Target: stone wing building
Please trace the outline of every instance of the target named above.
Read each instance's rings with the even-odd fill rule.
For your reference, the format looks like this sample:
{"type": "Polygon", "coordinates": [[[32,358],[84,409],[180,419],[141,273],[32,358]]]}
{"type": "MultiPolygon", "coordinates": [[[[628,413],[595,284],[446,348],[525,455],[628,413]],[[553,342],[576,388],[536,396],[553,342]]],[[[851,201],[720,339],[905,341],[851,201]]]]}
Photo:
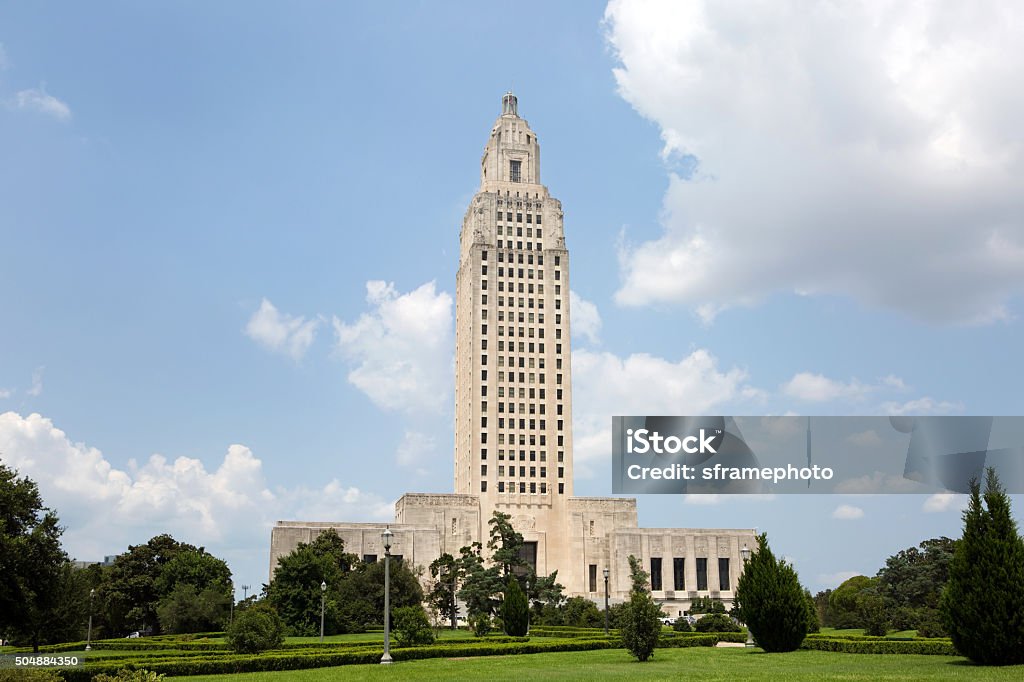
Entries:
{"type": "MultiPolygon", "coordinates": [[[[456,280],[455,445],[454,494],[406,493],[396,503],[392,554],[425,568],[444,552],[458,557],[460,548],[477,540],[486,546],[489,519],[495,509],[508,514],[526,542],[526,558],[539,574],[557,573],[568,594],[603,600],[605,567],[609,569],[609,591],[614,602],[628,598],[630,583],[628,556],[636,555],[651,574],[653,596],[670,616],[682,615],[696,596],[710,596],[731,603],[741,566],[741,548],[756,546],[753,529],[638,528],[636,499],[573,496],[572,405],[569,288],[569,258],[563,226],[563,208],[540,181],[540,140],[519,113],[516,96],[509,92],[502,98],[502,112],[490,133],[480,164],[480,189],[465,212],[460,237],[460,260],[456,280]]],[[[328,528],[336,529],[350,551],[372,562],[383,557],[380,535],[385,523],[279,521],[271,532],[270,576],[279,558],[328,528]]]]}

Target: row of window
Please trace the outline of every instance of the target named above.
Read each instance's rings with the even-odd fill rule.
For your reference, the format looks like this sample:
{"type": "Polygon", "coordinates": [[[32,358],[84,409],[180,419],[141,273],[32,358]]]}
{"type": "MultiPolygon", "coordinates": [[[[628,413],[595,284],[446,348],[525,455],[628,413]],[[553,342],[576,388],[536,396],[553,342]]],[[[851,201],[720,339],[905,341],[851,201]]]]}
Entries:
{"type": "MultiPolygon", "coordinates": [[[[528,298],[528,307],[523,297],[518,298],[519,308],[534,308],[535,298],[528,298]]],[[[508,307],[516,307],[516,299],[509,295],[508,300],[508,307]]],[[[488,294],[481,294],[481,305],[488,305],[488,294]]],[[[544,309],[544,299],[536,299],[536,307],[540,309],[544,309]]],[[[498,296],[497,302],[498,306],[505,306],[505,296],[498,296]]],[[[555,299],[555,308],[560,309],[561,299],[555,299]]],[[[560,285],[555,285],[556,295],[560,295],[560,285]]]]}
{"type": "MultiPolygon", "coordinates": [[[[537,467],[531,465],[528,469],[530,478],[537,478],[537,467]]],[[[507,467],[508,477],[516,477],[516,467],[511,465],[507,467]]],[[[519,466],[518,470],[520,477],[527,477],[527,466],[519,466]]],[[[498,470],[498,476],[503,478],[506,474],[506,467],[499,465],[498,470]]],[[[539,473],[540,478],[546,478],[547,468],[542,466],[539,473]]],[[[481,465],[481,476],[487,476],[487,465],[481,465]]],[[[564,467],[558,467],[558,478],[564,478],[564,467]]]]}
{"type": "MultiPolygon", "coordinates": [[[[505,383],[506,379],[510,383],[516,383],[517,372],[512,372],[498,371],[498,383],[505,383]]],[[[518,383],[525,383],[527,379],[526,380],[527,373],[523,372],[518,372],[518,383]]],[[[487,381],[487,370],[481,370],[481,381],[487,381]]],[[[530,372],[530,383],[534,383],[535,375],[530,372]]],[[[557,383],[561,384],[561,376],[559,373],[557,383]]]]}
{"type": "MultiPolygon", "coordinates": [[[[508,223],[513,223],[513,213],[499,210],[496,213],[496,220],[501,221],[503,220],[508,223]]],[[[532,224],[536,221],[536,224],[542,224],[542,214],[537,214],[525,213],[525,222],[528,224],[532,224]]],[[[521,212],[515,212],[515,223],[524,223],[524,214],[521,212]]],[[[518,180],[513,180],[513,182],[518,182],[518,180]]]]}
{"type": "MultiPolygon", "coordinates": [[[[519,482],[518,491],[521,494],[526,494],[528,489],[530,494],[535,494],[539,491],[537,482],[529,482],[528,487],[525,481],[519,482]]],[[[507,492],[512,493],[516,493],[516,482],[509,482],[507,489],[505,481],[498,481],[498,492],[501,493],[507,492]]],[[[540,494],[547,494],[547,485],[544,481],[539,484],[539,489],[540,494]]],[[[564,483],[557,483],[557,490],[558,494],[564,494],[564,483]]],[[[487,480],[481,481],[481,492],[487,492],[487,480]]]]}
{"type": "MultiPolygon", "coordinates": [[[[513,235],[513,228],[511,225],[506,227],[498,224],[497,229],[497,234],[500,236],[510,236],[524,237],[524,228],[520,226],[515,228],[515,232],[513,235]]],[[[536,237],[538,239],[542,239],[542,229],[538,227],[535,231],[533,227],[527,227],[525,230],[525,236],[528,238],[536,237]]]]}
{"type": "MultiPolygon", "coordinates": [[[[524,430],[528,428],[530,430],[546,430],[546,419],[537,420],[533,419],[518,419],[518,428],[524,430]]],[[[503,417],[498,417],[498,429],[506,428],[506,419],[503,417]]],[[[509,430],[516,428],[516,420],[510,417],[507,421],[509,430]]],[[[488,416],[481,416],[481,428],[487,428],[488,416]]],[[[564,420],[557,420],[557,430],[562,431],[564,420]]]]}
{"type": "MultiPolygon", "coordinates": [[[[524,264],[524,253],[508,254],[508,263],[516,262],[519,264],[524,264]],[[513,255],[517,255],[517,261],[513,260],[513,255]]],[[[526,264],[534,264],[534,254],[525,254],[526,258],[526,264]]],[[[505,262],[505,253],[502,251],[498,251],[498,263],[505,262]]],[[[543,254],[537,254],[537,265],[543,265],[543,254]]],[[[481,258],[485,263],[488,259],[488,251],[482,251],[481,258]]],[[[554,266],[560,266],[560,255],[554,256],[554,266]]]]}
{"type": "MultiPolygon", "coordinates": [[[[650,561],[650,575],[652,591],[663,591],[663,562],[661,557],[652,557],[650,561]]],[[[708,558],[698,557],[696,561],[696,591],[708,591],[708,558]]],[[[677,557],[673,559],[673,589],[679,591],[685,590],[685,558],[677,557]]],[[[730,575],[730,559],[722,557],[718,559],[719,577],[719,591],[727,591],[731,590],[730,575]]],[[[589,592],[597,592],[597,564],[589,564],[589,592]]]]}
{"type": "MultiPolygon", "coordinates": [[[[519,281],[518,286],[518,293],[524,293],[535,294],[535,286],[533,283],[525,284],[519,281]]],[[[505,282],[502,280],[498,280],[498,292],[505,292],[505,282]]],[[[536,285],[536,294],[544,294],[544,285],[540,283],[536,285]]],[[[508,292],[512,293],[516,291],[515,283],[508,282],[508,292]]],[[[481,280],[481,290],[487,290],[487,280],[481,280]]]]}

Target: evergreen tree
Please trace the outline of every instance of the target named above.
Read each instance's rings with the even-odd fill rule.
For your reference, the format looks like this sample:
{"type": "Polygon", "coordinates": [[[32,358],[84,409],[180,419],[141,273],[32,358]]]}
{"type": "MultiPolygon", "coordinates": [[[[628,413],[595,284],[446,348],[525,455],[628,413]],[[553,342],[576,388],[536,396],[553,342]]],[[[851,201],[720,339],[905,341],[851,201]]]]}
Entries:
{"type": "Polygon", "coordinates": [[[809,590],[805,589],[804,592],[805,601],[808,614],[808,633],[816,633],[820,631],[820,623],[817,605],[815,599],[811,594],[809,590]]]}
{"type": "Polygon", "coordinates": [[[502,618],[506,634],[510,636],[521,637],[526,635],[529,625],[529,607],[526,596],[522,590],[517,579],[513,576],[508,579],[507,587],[502,605],[502,618]]]}
{"type": "Polygon", "coordinates": [[[991,467],[987,472],[984,496],[977,481],[972,480],[969,505],[963,514],[964,528],[962,540],[957,543],[949,569],[949,580],[940,598],[940,609],[947,629],[957,650],[974,662],[987,665],[1024,664],[1024,541],[1019,535],[1011,513],[1009,500],[991,467]]]}
{"type": "Polygon", "coordinates": [[[767,652],[784,652],[796,650],[802,642],[808,631],[808,612],[804,592],[794,568],[783,560],[776,560],[768,545],[766,533],[762,533],[758,538],[758,551],[752,555],[745,565],[737,585],[736,600],[740,617],[746,624],[760,647],[767,652]]]}
{"type": "Polygon", "coordinates": [[[641,663],[652,657],[662,628],[661,623],[662,611],[651,597],[647,587],[648,575],[642,568],[635,556],[630,555],[628,559],[630,564],[632,586],[630,599],[623,610],[618,623],[624,647],[641,663]]]}

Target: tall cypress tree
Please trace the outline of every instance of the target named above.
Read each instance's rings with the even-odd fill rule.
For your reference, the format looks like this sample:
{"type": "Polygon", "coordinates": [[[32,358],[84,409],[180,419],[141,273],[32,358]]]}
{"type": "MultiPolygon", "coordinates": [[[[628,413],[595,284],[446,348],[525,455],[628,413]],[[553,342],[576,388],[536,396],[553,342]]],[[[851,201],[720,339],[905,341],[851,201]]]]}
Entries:
{"type": "Polygon", "coordinates": [[[785,652],[797,650],[807,633],[809,620],[805,594],[794,568],[782,559],[776,560],[768,545],[766,533],[762,533],[758,538],[759,549],[746,563],[737,585],[736,601],[740,618],[745,622],[759,646],[767,652],[785,652]]]}
{"type": "Polygon", "coordinates": [[[949,569],[949,579],[940,599],[940,609],[947,629],[957,650],[974,662],[987,665],[1000,665],[1024,663],[1024,545],[1011,514],[1009,498],[1000,485],[994,470],[989,468],[986,476],[985,493],[981,495],[979,482],[972,480],[969,504],[963,515],[964,525],[963,539],[957,544],[949,569]]]}
{"type": "Polygon", "coordinates": [[[527,598],[515,576],[510,576],[502,605],[502,618],[506,634],[510,636],[522,637],[526,635],[529,627],[529,608],[527,598]]]}

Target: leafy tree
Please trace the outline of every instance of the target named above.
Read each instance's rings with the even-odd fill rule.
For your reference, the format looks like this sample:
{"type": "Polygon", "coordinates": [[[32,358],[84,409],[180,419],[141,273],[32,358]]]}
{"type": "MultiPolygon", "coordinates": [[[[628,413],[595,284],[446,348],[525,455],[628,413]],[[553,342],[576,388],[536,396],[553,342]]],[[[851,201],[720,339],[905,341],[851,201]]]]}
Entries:
{"type": "Polygon", "coordinates": [[[661,610],[651,597],[647,587],[647,573],[642,570],[639,560],[630,554],[629,560],[633,589],[620,620],[619,627],[624,646],[638,661],[643,662],[652,657],[661,631],[661,610]]]}
{"type": "Polygon", "coordinates": [[[902,550],[886,560],[886,564],[878,573],[878,593],[886,600],[886,609],[894,627],[900,630],[920,629],[930,632],[941,631],[938,607],[942,590],[948,580],[949,568],[957,542],[945,537],[922,541],[918,546],[902,550]]]}
{"type": "Polygon", "coordinates": [[[503,583],[498,566],[485,567],[482,555],[482,544],[474,542],[469,546],[460,549],[459,567],[460,574],[463,578],[458,597],[465,603],[470,616],[480,614],[493,615],[501,604],[498,595],[503,591],[503,583]]]}
{"type": "Polygon", "coordinates": [[[393,631],[398,644],[404,647],[432,644],[435,640],[435,635],[428,618],[422,606],[418,604],[414,606],[407,606],[394,609],[394,616],[393,631]]]}
{"type": "Polygon", "coordinates": [[[604,621],[604,616],[595,603],[589,599],[577,596],[568,598],[562,608],[563,617],[562,624],[568,626],[590,628],[603,627],[604,621]]]}
{"type": "Polygon", "coordinates": [[[452,555],[445,553],[430,564],[429,570],[433,583],[427,595],[427,602],[446,622],[455,622],[457,615],[457,605],[455,598],[459,577],[459,563],[452,555]]]}
{"type": "Polygon", "coordinates": [[[564,586],[557,582],[557,570],[547,576],[538,576],[531,571],[527,581],[527,596],[530,603],[533,616],[532,621],[536,623],[545,622],[544,617],[556,612],[565,603],[564,586]]]}
{"type": "Polygon", "coordinates": [[[837,628],[859,628],[866,627],[865,618],[865,611],[862,607],[862,603],[866,596],[877,595],[879,582],[877,578],[870,578],[866,576],[853,576],[844,582],[832,592],[829,598],[830,611],[832,616],[832,625],[837,628]]]}
{"type": "Polygon", "coordinates": [[[281,646],[284,640],[285,624],[274,609],[265,602],[260,602],[237,614],[227,631],[226,636],[228,644],[235,652],[241,653],[254,654],[281,646]]]}
{"type": "Polygon", "coordinates": [[[709,613],[698,619],[693,628],[698,632],[739,632],[743,629],[738,625],[728,616],[723,613],[709,613]]]}
{"type": "Polygon", "coordinates": [[[724,604],[721,600],[710,597],[695,597],[692,601],[689,611],[690,614],[694,615],[706,613],[711,614],[719,613],[724,615],[726,611],[724,604]]]}
{"type": "Polygon", "coordinates": [[[675,620],[672,626],[674,631],[684,633],[693,631],[693,627],[688,620],[684,617],[680,617],[675,620]]]}
{"type": "Polygon", "coordinates": [[[18,478],[16,471],[0,464],[0,589],[0,630],[13,634],[15,639],[31,644],[36,652],[41,643],[48,641],[48,634],[61,610],[60,595],[68,588],[67,557],[60,545],[61,528],[56,513],[44,506],[36,483],[27,477],[18,478]]]}
{"type": "Polygon", "coordinates": [[[974,662],[987,665],[1002,665],[1024,663],[1024,541],[1019,535],[1011,513],[1009,498],[1000,485],[994,469],[987,469],[984,495],[977,480],[972,480],[969,504],[963,515],[964,527],[962,539],[957,543],[949,569],[949,579],[938,604],[956,650],[974,662]]]}
{"type": "Polygon", "coordinates": [[[818,616],[818,620],[821,626],[828,627],[834,627],[833,616],[830,605],[830,597],[833,591],[830,589],[826,589],[815,594],[814,599],[818,616]]]}
{"type": "Polygon", "coordinates": [[[510,515],[495,510],[489,522],[489,539],[486,547],[491,551],[491,560],[500,570],[501,578],[505,581],[514,571],[520,572],[525,568],[526,564],[521,554],[524,544],[523,536],[512,527],[510,515]]]}
{"type": "Polygon", "coordinates": [[[217,588],[210,586],[200,592],[191,583],[181,582],[176,585],[168,596],[161,600],[157,610],[162,631],[168,633],[182,633],[205,632],[222,629],[227,622],[230,611],[230,597],[217,588]]]}
{"type": "Polygon", "coordinates": [[[758,538],[758,550],[746,563],[738,582],[736,593],[737,610],[761,648],[768,652],[784,652],[796,650],[805,638],[808,628],[808,615],[804,591],[792,566],[783,560],[777,560],[768,545],[766,533],[762,533],[758,538]]]}
{"type": "Polygon", "coordinates": [[[311,543],[300,543],[297,548],[287,555],[279,558],[278,565],[267,591],[267,601],[280,616],[292,634],[310,636],[319,633],[321,610],[321,583],[326,583],[331,594],[325,605],[325,630],[330,633],[345,632],[346,618],[337,595],[343,581],[358,561],[354,555],[345,552],[344,542],[332,528],[323,532],[311,543]]]}
{"type": "Polygon", "coordinates": [[[804,594],[805,602],[808,616],[808,633],[816,633],[820,631],[820,622],[818,612],[817,605],[809,590],[805,589],[804,594]]]}
{"type": "Polygon", "coordinates": [[[522,637],[526,635],[529,627],[529,608],[526,596],[515,577],[510,575],[502,604],[502,618],[505,632],[510,636],[522,637]]]}
{"type": "MultiPolygon", "coordinates": [[[[340,632],[362,631],[365,624],[383,624],[385,584],[385,568],[383,560],[368,564],[359,562],[353,570],[333,588],[328,589],[328,602],[336,606],[341,617],[339,622],[340,632]]],[[[405,562],[391,559],[390,564],[390,606],[392,610],[404,607],[420,606],[424,599],[422,587],[418,577],[405,562]]]]}
{"type": "Polygon", "coordinates": [[[488,614],[481,612],[473,614],[469,618],[469,623],[476,637],[484,637],[492,630],[492,623],[491,618],[488,614]]]}

